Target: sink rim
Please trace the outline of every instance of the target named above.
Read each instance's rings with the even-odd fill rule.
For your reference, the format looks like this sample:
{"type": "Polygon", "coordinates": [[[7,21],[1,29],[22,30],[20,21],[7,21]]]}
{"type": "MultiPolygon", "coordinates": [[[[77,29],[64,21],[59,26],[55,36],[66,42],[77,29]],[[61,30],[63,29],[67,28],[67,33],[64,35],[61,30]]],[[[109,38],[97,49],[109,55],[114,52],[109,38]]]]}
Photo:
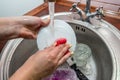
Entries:
{"type": "MultiPolygon", "coordinates": [[[[111,63],[114,63],[113,68],[113,72],[114,74],[112,76],[112,80],[119,80],[120,79],[119,75],[116,79],[117,74],[118,76],[119,69],[118,71],[116,70],[120,68],[119,67],[118,64],[119,66],[118,62],[119,62],[116,58],[116,56],[112,53],[114,53],[116,52],[112,49],[114,48],[108,45],[110,45],[103,36],[104,35],[99,34],[95,28],[94,28],[94,26],[90,24],[85,22],[79,21],[76,22],[76,20],[70,20],[66,20],[64,21],[70,22],[74,23],[72,22],[75,21],[73,22],[78,24],[81,25],[82,24],[89,25],[93,26],[93,27],[86,27],[88,28],[94,32],[101,37],[101,39],[105,42],[109,49],[112,54],[110,54],[112,58],[111,58],[113,62],[111,63]],[[80,23],[77,23],[78,22],[80,23]]],[[[15,40],[10,40],[6,45],[2,51],[1,53],[5,53],[2,55],[1,62],[5,59],[6,59],[7,56],[6,55],[8,54],[7,50],[9,50],[9,48],[16,49],[18,45],[22,42],[23,39],[13,39],[15,40]],[[12,45],[15,44],[14,46],[12,45]]],[[[66,14],[67,15],[72,13],[66,13],[68,14],[64,13],[56,13],[55,16],[63,15],[66,14]]],[[[43,16],[42,19],[44,19],[48,17],[49,16],[43,16]]],[[[9,51],[9,54],[11,53],[15,53],[11,51],[10,53],[9,51]]],[[[12,55],[8,55],[10,58],[11,56],[12,55]]],[[[1,69],[3,72],[3,67],[1,69]]],[[[2,64],[4,65],[7,63],[2,64]]],[[[2,75],[1,72],[0,75],[2,75]]],[[[12,50],[14,51],[16,50],[12,50]]],[[[7,68],[6,70],[8,70],[7,68]]]]}

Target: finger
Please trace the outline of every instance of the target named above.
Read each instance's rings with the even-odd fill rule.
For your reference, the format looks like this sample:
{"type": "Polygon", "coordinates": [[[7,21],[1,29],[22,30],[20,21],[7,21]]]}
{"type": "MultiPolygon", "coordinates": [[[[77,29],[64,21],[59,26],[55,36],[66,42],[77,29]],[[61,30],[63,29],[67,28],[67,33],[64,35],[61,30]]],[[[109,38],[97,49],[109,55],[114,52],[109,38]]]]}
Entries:
{"type": "Polygon", "coordinates": [[[54,42],[51,46],[43,48],[46,49],[49,51],[50,51],[56,47],[56,42],[54,42]]]}
{"type": "Polygon", "coordinates": [[[28,25],[26,27],[32,28],[30,27],[32,26],[37,26],[41,27],[46,26],[49,24],[50,20],[49,18],[44,20],[40,19],[39,17],[31,16],[25,16],[21,17],[16,17],[14,18],[17,23],[19,24],[28,25]]]}
{"type": "Polygon", "coordinates": [[[41,21],[40,24],[41,22],[40,26],[42,27],[46,26],[50,23],[50,19],[44,19],[46,20],[41,20],[41,21]]]}
{"type": "MultiPolygon", "coordinates": [[[[55,56],[56,56],[57,59],[58,57],[57,58],[58,55],[65,46],[65,44],[60,44],[62,45],[56,46],[51,50],[51,54],[55,56]],[[53,53],[54,53],[55,54],[53,54],[53,53]]],[[[58,59],[58,60],[59,60],[60,59],[58,59]]]]}
{"type": "Polygon", "coordinates": [[[22,28],[22,31],[21,29],[19,35],[18,33],[19,37],[20,37],[28,39],[35,39],[36,37],[31,31],[25,28],[22,28]]]}
{"type": "Polygon", "coordinates": [[[55,42],[50,46],[56,47],[57,43],[55,42]]]}
{"type": "Polygon", "coordinates": [[[19,24],[28,25],[26,26],[31,26],[38,25],[40,23],[38,22],[42,20],[38,17],[32,16],[23,16],[21,17],[14,17],[15,21],[19,24]]]}
{"type": "Polygon", "coordinates": [[[72,52],[69,52],[61,58],[58,63],[58,66],[64,63],[72,54],[72,52]]]}
{"type": "Polygon", "coordinates": [[[68,54],[65,52],[69,52],[69,48],[72,46],[68,44],[65,44],[65,46],[60,52],[57,57],[58,57],[58,61],[59,60],[66,54],[68,54]]]}

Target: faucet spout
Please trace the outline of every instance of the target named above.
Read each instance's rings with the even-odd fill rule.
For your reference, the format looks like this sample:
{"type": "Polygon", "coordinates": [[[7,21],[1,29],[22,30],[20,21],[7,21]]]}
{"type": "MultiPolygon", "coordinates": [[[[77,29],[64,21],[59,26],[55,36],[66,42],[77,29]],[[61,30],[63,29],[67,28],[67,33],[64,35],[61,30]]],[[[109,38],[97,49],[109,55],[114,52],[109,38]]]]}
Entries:
{"type": "Polygon", "coordinates": [[[85,11],[86,14],[91,12],[90,11],[91,0],[86,0],[86,4],[85,11]]]}

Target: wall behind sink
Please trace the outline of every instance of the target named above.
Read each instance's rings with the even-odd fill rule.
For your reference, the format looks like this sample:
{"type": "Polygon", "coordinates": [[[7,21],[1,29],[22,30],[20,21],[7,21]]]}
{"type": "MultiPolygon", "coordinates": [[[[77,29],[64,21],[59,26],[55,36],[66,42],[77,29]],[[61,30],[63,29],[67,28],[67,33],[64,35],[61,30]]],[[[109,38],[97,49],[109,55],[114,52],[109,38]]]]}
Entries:
{"type": "Polygon", "coordinates": [[[24,14],[38,6],[44,2],[43,0],[0,0],[0,17],[14,16],[19,16],[24,14]]]}

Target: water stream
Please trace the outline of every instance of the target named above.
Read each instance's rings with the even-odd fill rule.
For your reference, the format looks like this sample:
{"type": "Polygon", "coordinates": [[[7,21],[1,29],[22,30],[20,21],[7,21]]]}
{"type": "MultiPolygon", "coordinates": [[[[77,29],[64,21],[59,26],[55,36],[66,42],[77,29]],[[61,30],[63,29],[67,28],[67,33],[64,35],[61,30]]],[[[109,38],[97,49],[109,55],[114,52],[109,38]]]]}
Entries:
{"type": "Polygon", "coordinates": [[[50,26],[51,35],[52,33],[54,37],[54,14],[55,2],[50,2],[48,3],[49,5],[49,9],[50,21],[49,28],[50,26]]]}

